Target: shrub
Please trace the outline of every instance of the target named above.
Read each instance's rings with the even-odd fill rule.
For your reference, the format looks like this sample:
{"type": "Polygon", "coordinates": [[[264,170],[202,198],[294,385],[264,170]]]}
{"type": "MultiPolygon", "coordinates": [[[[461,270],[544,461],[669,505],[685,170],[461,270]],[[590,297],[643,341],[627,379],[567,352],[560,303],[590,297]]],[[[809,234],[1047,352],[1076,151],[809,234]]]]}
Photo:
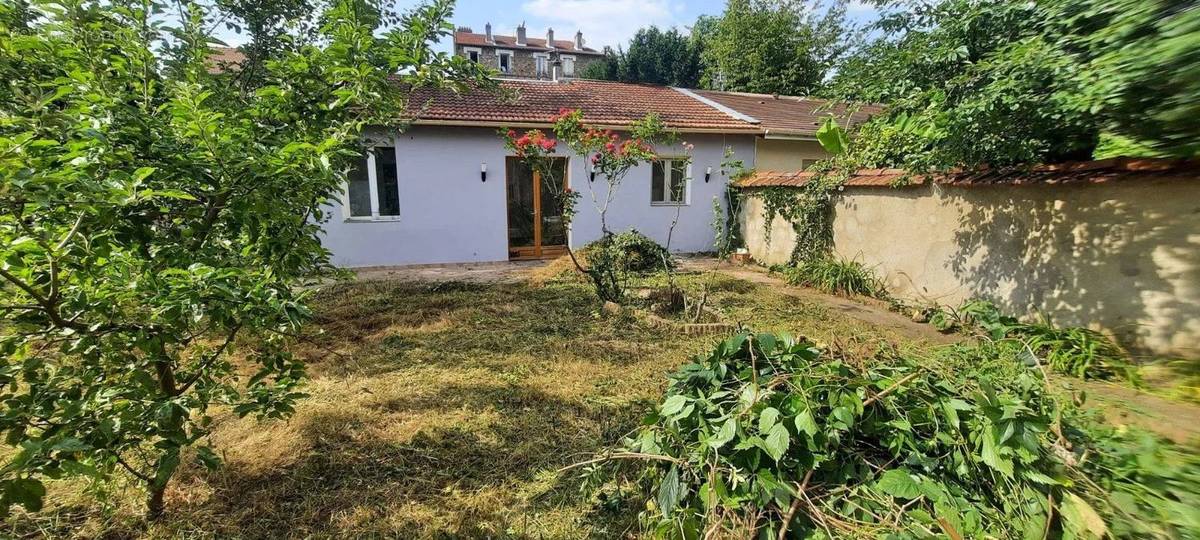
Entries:
{"type": "Polygon", "coordinates": [[[740,334],[718,344],[711,354],[698,356],[671,376],[665,398],[639,431],[626,440],[626,452],[609,457],[640,459],[644,494],[652,498],[641,517],[659,538],[697,538],[708,535],[767,538],[849,537],[927,538],[943,534],[951,538],[1100,537],[1107,531],[1151,531],[1143,536],[1169,536],[1188,526],[1191,506],[1200,501],[1196,482],[1197,460],[1181,452],[1169,453],[1178,470],[1156,468],[1150,471],[1114,449],[1126,443],[1060,420],[1075,417],[1049,392],[1041,375],[1014,362],[1015,343],[958,349],[940,359],[887,357],[870,366],[854,365],[826,357],[812,344],[785,336],[740,334]],[[1100,452],[1085,469],[1083,464],[1093,452],[1100,452]]]}
{"type": "Polygon", "coordinates": [[[868,268],[856,261],[831,258],[819,258],[801,262],[794,266],[774,267],[772,270],[783,275],[784,279],[790,284],[811,287],[833,294],[857,295],[880,298],[886,297],[886,291],[881,280],[868,268]]]}
{"type": "Polygon", "coordinates": [[[581,252],[590,264],[610,264],[619,272],[643,274],[665,269],[674,269],[676,262],[667,250],[653,240],[634,229],[628,231],[606,236],[585,246],[581,252]]]}

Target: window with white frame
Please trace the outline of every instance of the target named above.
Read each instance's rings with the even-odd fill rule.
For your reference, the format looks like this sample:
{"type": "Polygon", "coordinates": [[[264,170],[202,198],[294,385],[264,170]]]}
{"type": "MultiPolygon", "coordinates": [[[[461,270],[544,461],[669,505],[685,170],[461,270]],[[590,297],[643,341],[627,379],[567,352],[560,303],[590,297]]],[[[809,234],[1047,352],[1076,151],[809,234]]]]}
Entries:
{"type": "Polygon", "coordinates": [[[534,54],[536,76],[541,77],[546,76],[549,72],[549,54],[534,54]]]}
{"type": "Polygon", "coordinates": [[[349,173],[347,189],[348,217],[369,219],[380,218],[393,218],[399,216],[399,202],[398,173],[395,147],[376,146],[368,150],[364,157],[357,161],[349,173]]]}
{"type": "Polygon", "coordinates": [[[497,51],[497,68],[502,73],[510,73],[512,69],[512,63],[513,55],[512,51],[497,51]]]}
{"type": "Polygon", "coordinates": [[[477,48],[472,48],[468,47],[463,49],[468,59],[472,62],[477,63],[480,61],[481,49],[477,48]]]}
{"type": "Polygon", "coordinates": [[[574,76],[575,72],[575,65],[576,57],[574,56],[564,55],[559,58],[561,59],[563,71],[564,76],[574,76]]]}
{"type": "Polygon", "coordinates": [[[665,158],[652,161],[651,194],[651,204],[660,205],[683,205],[688,203],[688,185],[690,166],[689,160],[685,158],[665,158]]]}

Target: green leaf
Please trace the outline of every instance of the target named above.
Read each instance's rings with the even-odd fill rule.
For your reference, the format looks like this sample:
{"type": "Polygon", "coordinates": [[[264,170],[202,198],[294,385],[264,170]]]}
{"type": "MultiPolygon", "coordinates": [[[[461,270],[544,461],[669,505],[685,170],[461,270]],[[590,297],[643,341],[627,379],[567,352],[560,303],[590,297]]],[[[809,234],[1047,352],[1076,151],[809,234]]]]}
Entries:
{"type": "Polygon", "coordinates": [[[1084,539],[1102,539],[1107,533],[1107,525],[1098,513],[1085,501],[1073,493],[1067,492],[1062,505],[1062,514],[1064,522],[1064,529],[1073,532],[1076,537],[1084,539]]]}
{"type": "Polygon", "coordinates": [[[775,461],[779,461],[789,448],[790,442],[789,432],[783,424],[777,423],[770,431],[764,441],[764,448],[767,452],[775,461]]]}
{"type": "Polygon", "coordinates": [[[673,395],[666,399],[661,410],[662,414],[666,416],[672,416],[680,412],[688,402],[688,397],[681,395],[673,395]]]}
{"type": "Polygon", "coordinates": [[[17,478],[12,480],[5,485],[5,498],[6,502],[11,503],[20,504],[28,510],[32,512],[39,512],[42,508],[46,491],[44,485],[38,480],[31,478],[17,478]]]}
{"type": "Polygon", "coordinates": [[[763,433],[771,431],[771,429],[777,422],[780,415],[780,411],[773,407],[766,407],[759,416],[759,431],[763,433]]]}
{"type": "Polygon", "coordinates": [[[911,473],[904,469],[893,469],[885,472],[876,482],[876,487],[882,492],[895,498],[908,500],[913,499],[921,495],[921,487],[911,473]]]}
{"type": "Polygon", "coordinates": [[[837,123],[834,117],[830,116],[825,121],[818,130],[816,134],[818,141],[825,150],[833,155],[839,155],[847,151],[849,143],[847,133],[837,123]]]}
{"type": "Polygon", "coordinates": [[[813,436],[819,432],[819,428],[810,410],[806,409],[795,417],[794,423],[798,431],[813,436]]]}
{"type": "Polygon", "coordinates": [[[722,426],[709,442],[710,447],[714,449],[718,449],[730,441],[735,437],[737,425],[736,419],[730,417],[722,426]]]}
{"type": "Polygon", "coordinates": [[[680,479],[678,466],[672,466],[660,484],[657,496],[657,502],[660,510],[664,518],[670,517],[675,511],[683,497],[685,488],[680,479]]]}

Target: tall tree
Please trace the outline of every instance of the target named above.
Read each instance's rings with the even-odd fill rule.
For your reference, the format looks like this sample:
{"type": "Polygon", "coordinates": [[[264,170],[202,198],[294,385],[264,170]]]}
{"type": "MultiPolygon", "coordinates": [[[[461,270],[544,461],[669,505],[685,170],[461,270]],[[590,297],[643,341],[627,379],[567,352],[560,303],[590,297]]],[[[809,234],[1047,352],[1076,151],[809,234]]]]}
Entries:
{"type": "Polygon", "coordinates": [[[1078,0],[1054,0],[1033,3],[1016,0],[944,0],[931,4],[903,4],[889,11],[877,26],[881,35],[842,64],[828,92],[835,97],[888,103],[890,115],[863,129],[872,136],[858,139],[875,146],[876,165],[903,164],[915,168],[939,168],[988,163],[994,165],[1086,159],[1096,155],[1120,153],[1193,156],[1200,150],[1200,125],[1193,120],[1200,112],[1200,48],[1195,47],[1195,36],[1200,34],[1200,12],[1197,2],[1078,0]]]}
{"type": "Polygon", "coordinates": [[[724,90],[797,95],[807,95],[818,91],[832,66],[856,40],[856,33],[846,19],[844,0],[827,5],[815,0],[728,0],[723,14],[714,21],[702,19],[699,24],[704,45],[702,55],[704,65],[702,83],[705,87],[724,90]]]}
{"type": "Polygon", "coordinates": [[[320,223],[361,153],[358,133],[368,124],[394,125],[403,121],[407,88],[423,85],[487,84],[482,68],[431,48],[450,31],[451,0],[431,0],[402,17],[383,35],[375,33],[388,16],[384,5],[363,0],[167,2],[147,0],[65,0],[54,3],[0,3],[0,186],[0,430],[16,448],[0,471],[0,512],[18,503],[33,511],[42,506],[43,479],[74,475],[103,480],[123,472],[148,489],[148,515],[163,513],[163,494],[187,447],[207,466],[218,465],[218,455],[204,445],[213,405],[228,406],[238,415],[281,416],[290,413],[306,370],[288,351],[289,342],[309,315],[300,283],[329,269],[329,254],[319,240],[320,223]],[[243,61],[214,65],[211,30],[222,23],[240,26],[250,38],[243,61]]]}
{"type": "Polygon", "coordinates": [[[592,64],[584,73],[584,77],[620,81],[659,84],[694,88],[700,83],[700,57],[699,42],[673,28],[665,31],[653,26],[639,29],[626,48],[615,52],[607,48],[605,61],[592,64]]]}

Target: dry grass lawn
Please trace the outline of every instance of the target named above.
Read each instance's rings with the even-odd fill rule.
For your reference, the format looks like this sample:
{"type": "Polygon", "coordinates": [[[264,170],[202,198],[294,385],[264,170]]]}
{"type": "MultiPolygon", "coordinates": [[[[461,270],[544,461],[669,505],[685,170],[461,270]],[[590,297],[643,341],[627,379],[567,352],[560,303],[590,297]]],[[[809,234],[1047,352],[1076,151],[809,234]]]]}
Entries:
{"type": "MultiPolygon", "coordinates": [[[[709,349],[716,337],[687,337],[648,326],[633,316],[601,317],[589,288],[573,280],[549,280],[538,283],[473,284],[366,281],[333,285],[320,293],[316,306],[321,334],[297,347],[310,362],[309,394],[289,421],[262,422],[220,414],[211,440],[224,456],[227,466],[213,473],[192,465],[181,470],[168,493],[168,517],[149,528],[141,520],[140,494],[131,488],[111,487],[101,506],[74,482],[52,485],[52,505],[36,516],[18,515],[7,522],[7,534],[30,537],[275,538],[619,538],[637,535],[637,507],[598,504],[579,489],[578,478],[554,471],[615,444],[634,427],[663,391],[667,374],[691,355],[709,349]]],[[[866,356],[881,346],[920,347],[906,338],[779,292],[776,288],[723,277],[693,275],[682,278],[687,289],[710,283],[710,303],[729,319],[763,331],[786,331],[831,345],[837,355],[866,356]]]]}

